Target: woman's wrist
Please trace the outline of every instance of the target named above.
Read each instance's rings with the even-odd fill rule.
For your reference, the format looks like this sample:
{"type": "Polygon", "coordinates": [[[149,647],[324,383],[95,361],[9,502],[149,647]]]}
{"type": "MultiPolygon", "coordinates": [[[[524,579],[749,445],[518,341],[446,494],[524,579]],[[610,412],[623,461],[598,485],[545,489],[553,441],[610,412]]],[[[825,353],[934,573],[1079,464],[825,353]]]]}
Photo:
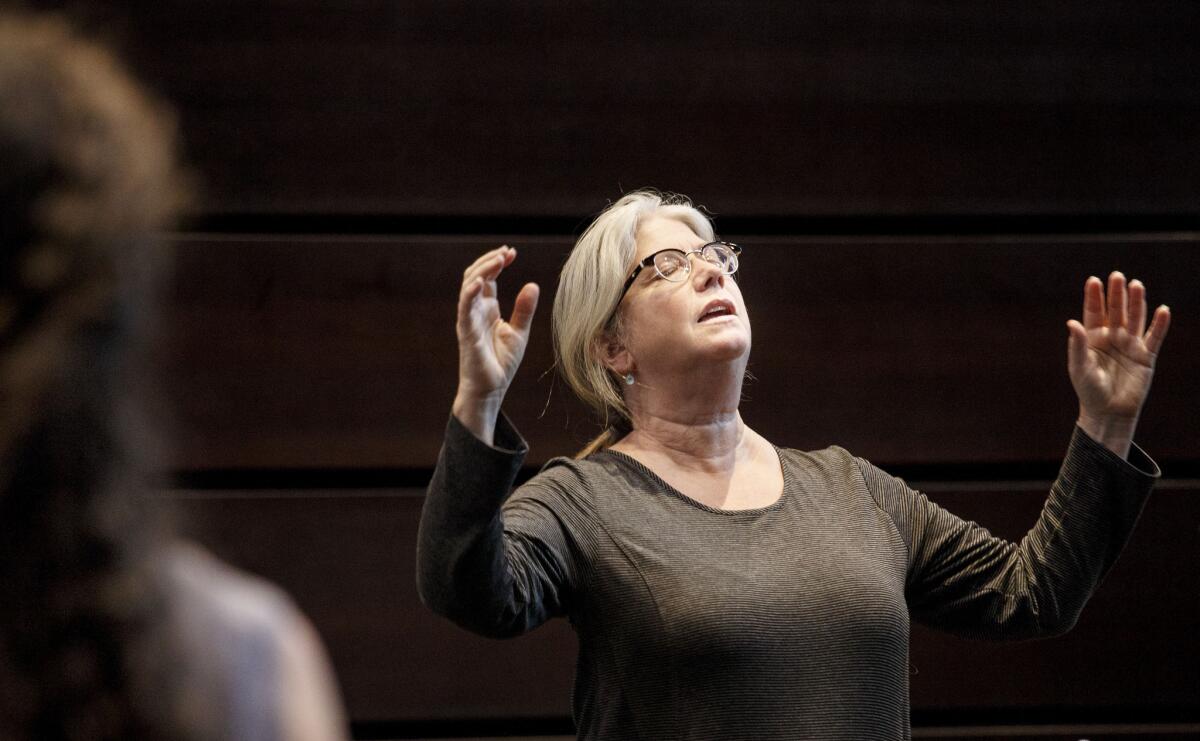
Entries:
{"type": "Polygon", "coordinates": [[[1128,459],[1138,418],[1110,417],[1091,415],[1082,410],[1077,420],[1077,425],[1094,440],[1100,443],[1123,459],[1128,459]]]}
{"type": "Polygon", "coordinates": [[[484,443],[490,446],[494,445],[494,431],[500,411],[503,395],[495,395],[477,396],[465,391],[460,387],[452,406],[452,413],[458,421],[484,443]]]}

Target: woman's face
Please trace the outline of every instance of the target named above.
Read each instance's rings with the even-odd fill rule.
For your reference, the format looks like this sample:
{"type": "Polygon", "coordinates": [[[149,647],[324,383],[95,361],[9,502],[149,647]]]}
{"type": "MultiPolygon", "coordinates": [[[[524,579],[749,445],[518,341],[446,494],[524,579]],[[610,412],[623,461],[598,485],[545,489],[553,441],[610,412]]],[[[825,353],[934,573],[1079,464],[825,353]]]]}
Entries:
{"type": "MultiPolygon", "coordinates": [[[[643,268],[623,301],[624,343],[632,358],[635,374],[651,374],[660,370],[676,374],[699,363],[746,361],[751,345],[751,327],[740,290],[731,276],[723,275],[718,267],[693,254],[689,258],[691,270],[681,283],[664,280],[653,267],[643,268]],[[724,311],[713,312],[719,306],[724,311]]],[[[630,273],[642,259],[663,249],[673,248],[688,252],[699,248],[706,242],[681,221],[655,215],[643,221],[637,233],[636,261],[627,268],[630,273]]]]}

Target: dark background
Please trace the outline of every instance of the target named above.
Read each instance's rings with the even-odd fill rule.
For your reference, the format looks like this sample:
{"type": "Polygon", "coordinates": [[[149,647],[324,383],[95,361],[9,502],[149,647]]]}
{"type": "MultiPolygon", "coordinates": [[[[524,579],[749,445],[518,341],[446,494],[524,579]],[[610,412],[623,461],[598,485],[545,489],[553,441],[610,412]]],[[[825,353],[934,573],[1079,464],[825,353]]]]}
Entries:
{"type": "Polygon", "coordinates": [[[987,733],[1035,738],[1179,738],[1200,733],[1200,449],[1196,434],[1200,252],[1200,4],[1177,2],[381,2],[374,0],[166,0],[155,3],[37,3],[69,10],[124,50],[136,72],[178,108],[187,154],[204,186],[184,229],[170,238],[179,266],[167,309],[166,384],[177,404],[173,495],[196,534],[225,557],[288,587],[325,637],[360,738],[567,732],[574,639],[562,624],[504,644],[471,637],[422,609],[412,581],[416,518],[455,386],[454,303],[462,267],[500,241],[522,250],[503,288],[537,279],[547,290],[527,358],[506,408],[532,444],[529,467],[577,449],[593,431],[586,414],[552,380],[547,311],[559,266],[587,219],[626,190],[646,185],[688,193],[714,213],[719,234],[745,245],[742,284],[756,333],[744,417],[776,443],[805,449],[838,443],[907,478],[949,508],[1016,539],[1032,524],[1071,432],[1076,406],[1065,372],[1066,318],[1078,315],[1083,279],[1118,268],[1147,282],[1152,303],[1169,303],[1175,319],[1138,437],[1165,473],[1125,554],[1071,635],[1048,643],[977,645],[916,629],[911,684],[916,735],[969,738],[987,733]]]}

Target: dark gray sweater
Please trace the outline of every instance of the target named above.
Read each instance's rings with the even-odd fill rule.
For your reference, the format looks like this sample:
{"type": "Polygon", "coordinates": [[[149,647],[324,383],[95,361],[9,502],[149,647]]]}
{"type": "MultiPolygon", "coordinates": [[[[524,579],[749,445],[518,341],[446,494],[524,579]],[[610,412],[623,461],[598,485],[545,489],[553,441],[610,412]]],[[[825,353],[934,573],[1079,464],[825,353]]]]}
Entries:
{"type": "Polygon", "coordinates": [[[909,618],[963,635],[995,639],[1033,638],[1065,632],[1120,552],[1158,475],[1158,467],[1137,446],[1126,463],[1077,428],[1040,518],[1020,544],[1006,542],[940,508],[917,491],[837,446],[814,452],[778,449],[784,476],[783,496],[768,508],[740,511],[715,510],[686,497],[631,457],[607,450],[583,460],[556,459],[509,496],[527,446],[503,416],[497,426],[495,448],[485,445],[452,417],[423,511],[418,546],[418,586],[425,604],[469,630],[495,637],[517,636],[556,616],[569,617],[580,643],[573,704],[579,738],[612,741],[822,739],[910,739],[908,676],[909,618]]]}

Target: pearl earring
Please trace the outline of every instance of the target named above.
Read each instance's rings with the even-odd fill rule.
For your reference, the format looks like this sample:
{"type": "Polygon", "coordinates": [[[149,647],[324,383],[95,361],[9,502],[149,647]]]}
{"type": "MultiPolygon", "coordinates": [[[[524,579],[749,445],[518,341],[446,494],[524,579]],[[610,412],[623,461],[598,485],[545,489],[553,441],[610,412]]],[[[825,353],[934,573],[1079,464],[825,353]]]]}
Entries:
{"type": "Polygon", "coordinates": [[[635,379],[633,373],[627,373],[624,377],[624,381],[627,386],[631,386],[635,383],[635,379]]]}

